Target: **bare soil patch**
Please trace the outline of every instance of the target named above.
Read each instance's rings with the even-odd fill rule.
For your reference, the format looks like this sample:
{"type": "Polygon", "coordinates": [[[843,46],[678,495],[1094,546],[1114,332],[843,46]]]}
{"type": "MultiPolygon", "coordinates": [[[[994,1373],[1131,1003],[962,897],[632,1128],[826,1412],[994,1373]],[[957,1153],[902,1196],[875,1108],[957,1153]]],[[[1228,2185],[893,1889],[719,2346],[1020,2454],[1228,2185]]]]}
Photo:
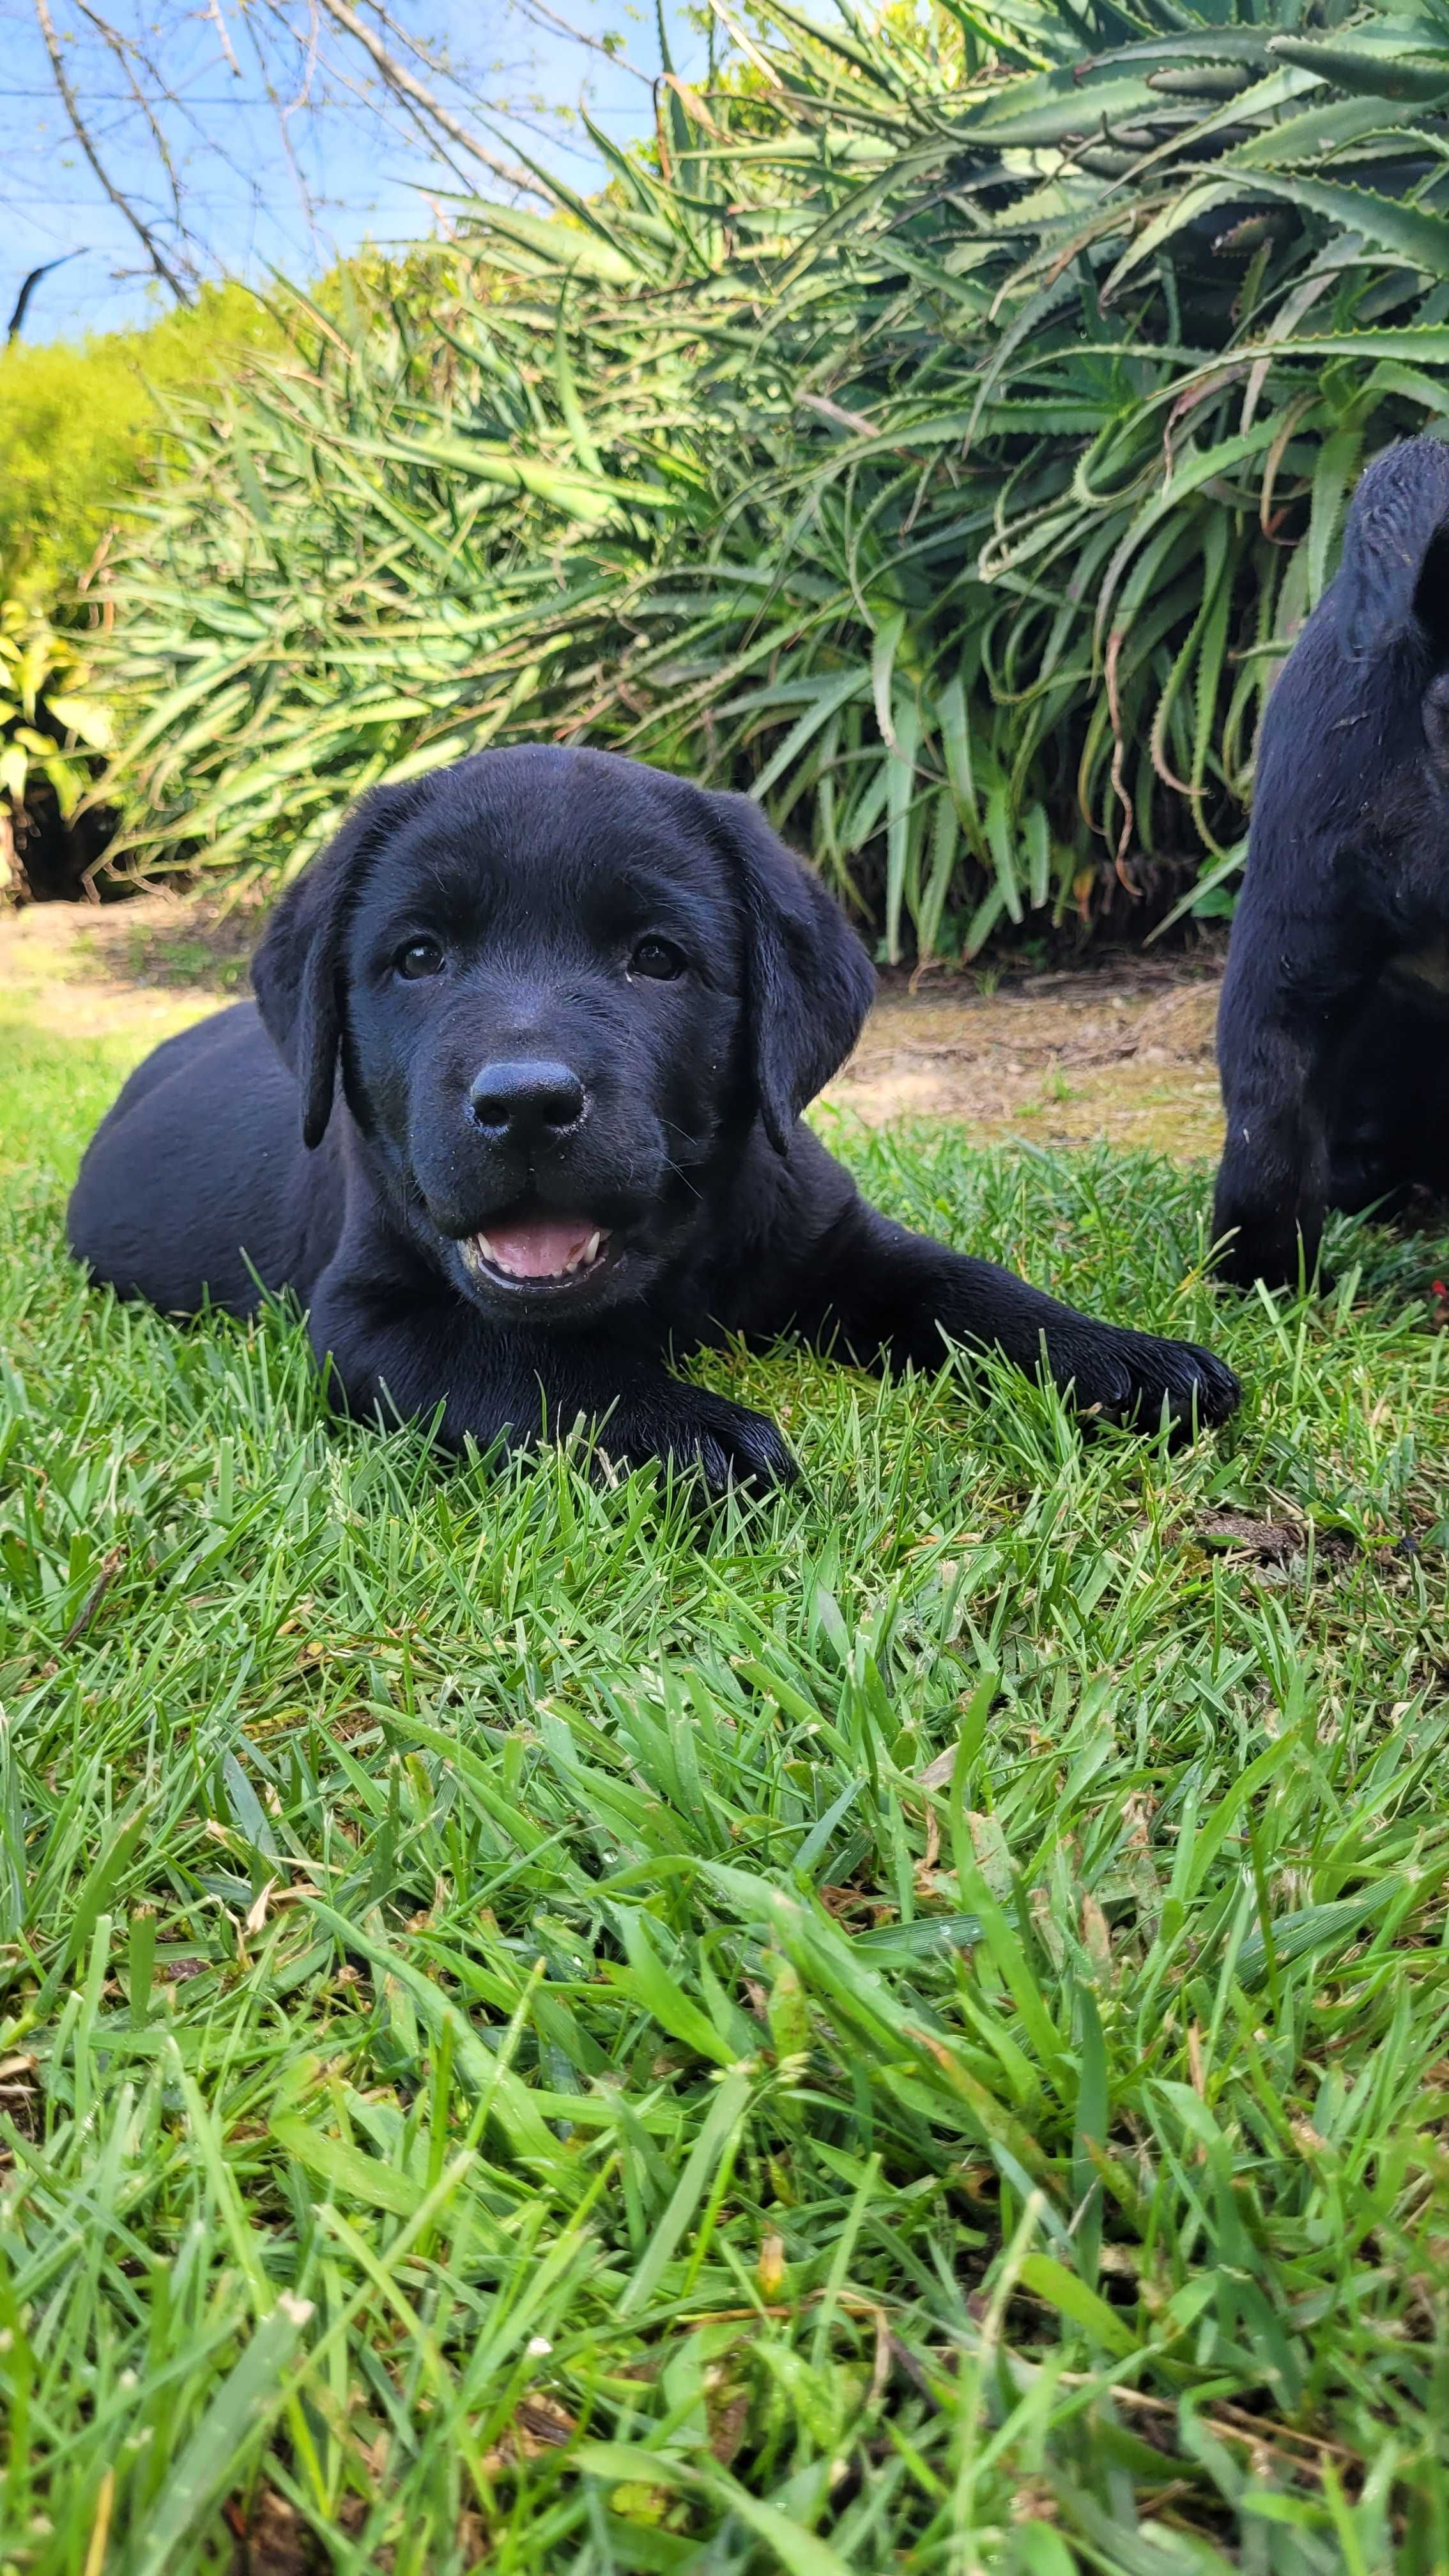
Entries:
{"type": "MultiPolygon", "coordinates": [[[[1212,1037],[1220,970],[1217,957],[1147,959],[1119,953],[1090,968],[993,983],[991,975],[935,976],[914,993],[904,979],[887,979],[856,1053],[826,1094],[827,1103],[872,1125],[903,1118],[956,1120],[988,1139],[1018,1134],[1050,1147],[1104,1140],[1186,1158],[1215,1156],[1221,1138],[1212,1037]]],[[[261,922],[257,907],[160,893],[108,905],[43,904],[0,915],[0,1003],[54,1034],[134,1039],[136,1052],[247,990],[247,961],[261,922]]]]}
{"type": "Polygon", "coordinates": [[[1027,1135],[1044,1145],[1073,1145],[1095,1140],[1154,1148],[1181,1158],[1216,1155],[1221,1130],[1213,1041],[1221,962],[1116,958],[1092,969],[1030,977],[988,993],[964,977],[919,990],[885,989],[856,1051],[826,1097],[872,1124],[903,1117],[958,1119],[986,1136],[1027,1135]]]}
{"type": "Polygon", "coordinates": [[[46,903],[0,911],[0,1007],[18,1008],[32,1025],[52,1033],[79,1037],[136,1036],[138,1050],[247,990],[247,961],[260,925],[258,910],[218,900],[155,893],[110,904],[46,903]]]}

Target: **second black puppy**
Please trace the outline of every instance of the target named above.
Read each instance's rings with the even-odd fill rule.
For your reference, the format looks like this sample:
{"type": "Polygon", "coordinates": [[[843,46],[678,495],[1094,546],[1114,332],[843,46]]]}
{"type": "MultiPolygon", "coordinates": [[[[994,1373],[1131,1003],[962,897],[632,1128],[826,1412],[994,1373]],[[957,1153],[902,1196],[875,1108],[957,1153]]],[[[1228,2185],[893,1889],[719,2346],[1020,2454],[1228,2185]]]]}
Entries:
{"type": "Polygon", "coordinates": [[[1416,1183],[1449,1190],[1449,448],[1425,436],[1391,447],[1363,476],[1348,520],[1342,568],[1307,622],[1274,688],[1263,723],[1245,886],[1233,925],[1217,1041],[1227,1119],[1214,1218],[1221,1272],[1239,1284],[1293,1285],[1315,1262],[1326,1208],[1392,1207],[1416,1183]]]}
{"type": "Polygon", "coordinates": [[[1234,1375],[1204,1350],[1091,1321],[998,1268],[912,1234],[873,1211],[799,1117],[854,1044],[875,982],[862,948],[817,880],[778,843],[754,805],[594,751],[531,747],[485,753],[365,802],[278,907],[254,963],[257,997],[166,1042],[132,1077],[89,1148],[70,1208],[72,1246],[102,1279],[165,1310],[254,1309],[258,1286],[295,1289],[335,1389],[352,1410],[440,1420],[445,1441],[523,1444],[593,1419],[613,1457],[698,1464],[711,1484],[786,1482],[794,1462],[772,1421],[672,1376],[665,1358],[731,1330],[764,1341],[792,1326],[858,1360],[941,1364],[945,1334],[1051,1375],[1081,1405],[1125,1418],[1222,1421],[1238,1399],[1234,1375]]]}

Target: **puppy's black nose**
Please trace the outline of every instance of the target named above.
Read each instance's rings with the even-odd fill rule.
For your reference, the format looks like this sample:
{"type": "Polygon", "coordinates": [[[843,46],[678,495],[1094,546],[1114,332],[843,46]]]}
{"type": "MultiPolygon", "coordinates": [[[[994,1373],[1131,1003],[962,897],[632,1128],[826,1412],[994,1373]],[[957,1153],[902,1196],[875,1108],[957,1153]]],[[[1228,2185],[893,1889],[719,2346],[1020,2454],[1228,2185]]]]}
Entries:
{"type": "Polygon", "coordinates": [[[525,1059],[488,1064],[475,1076],[468,1095],[472,1118],[482,1130],[502,1141],[519,1142],[564,1132],[578,1124],[585,1110],[585,1088],[575,1073],[564,1064],[540,1059],[525,1059]]]}

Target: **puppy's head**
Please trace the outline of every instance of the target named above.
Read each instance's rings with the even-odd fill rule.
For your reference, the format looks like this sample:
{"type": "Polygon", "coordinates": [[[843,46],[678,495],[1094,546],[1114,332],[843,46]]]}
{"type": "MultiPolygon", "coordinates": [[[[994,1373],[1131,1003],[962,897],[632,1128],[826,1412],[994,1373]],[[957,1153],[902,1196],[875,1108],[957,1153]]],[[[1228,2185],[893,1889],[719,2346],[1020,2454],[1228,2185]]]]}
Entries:
{"type": "Polygon", "coordinates": [[[778,843],[755,806],[605,753],[531,746],[485,753],[364,802],[277,908],[254,964],[261,1017],[300,1086],[304,1138],[314,1146],[327,1130],[337,1079],[399,1217],[473,1301],[490,1314],[580,1320],[638,1296],[709,1227],[722,1170],[756,1121],[779,1153],[802,1109],[850,1052],[875,982],[863,949],[818,881],[778,843]]]}

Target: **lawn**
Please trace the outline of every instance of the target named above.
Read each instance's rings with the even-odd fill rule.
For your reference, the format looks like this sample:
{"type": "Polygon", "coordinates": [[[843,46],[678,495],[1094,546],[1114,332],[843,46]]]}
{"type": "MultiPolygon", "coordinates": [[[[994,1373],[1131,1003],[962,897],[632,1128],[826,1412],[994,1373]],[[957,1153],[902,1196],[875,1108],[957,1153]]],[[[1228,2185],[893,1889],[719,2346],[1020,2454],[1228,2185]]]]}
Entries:
{"type": "Polygon", "coordinates": [[[1449,1344],[1433,1294],[1449,1245],[1340,1227],[1326,1302],[1221,1304],[1200,1282],[1206,1176],[1147,1158],[975,1151],[951,1131],[845,1136],[869,1187],[899,1215],[995,1252],[1103,1311],[1216,1341],[1250,1389],[1237,1425],[1186,1453],[1074,1431],[1050,1396],[1017,1380],[876,1383],[796,1353],[709,1361],[709,1377],[784,1417],[807,1481],[782,1501],[702,1516],[647,1477],[601,1486],[565,1457],[496,1474],[328,1420],[295,1322],[176,1329],[85,1290],[60,1250],[64,1181],[126,1051],[11,1024],[0,1057],[0,1526],[6,1573],[0,1646],[0,2365],[9,2405],[0,2570],[83,2576],[235,2571],[731,2571],[1308,2576],[1449,2568],[1449,1645],[1449,1344]]]}

